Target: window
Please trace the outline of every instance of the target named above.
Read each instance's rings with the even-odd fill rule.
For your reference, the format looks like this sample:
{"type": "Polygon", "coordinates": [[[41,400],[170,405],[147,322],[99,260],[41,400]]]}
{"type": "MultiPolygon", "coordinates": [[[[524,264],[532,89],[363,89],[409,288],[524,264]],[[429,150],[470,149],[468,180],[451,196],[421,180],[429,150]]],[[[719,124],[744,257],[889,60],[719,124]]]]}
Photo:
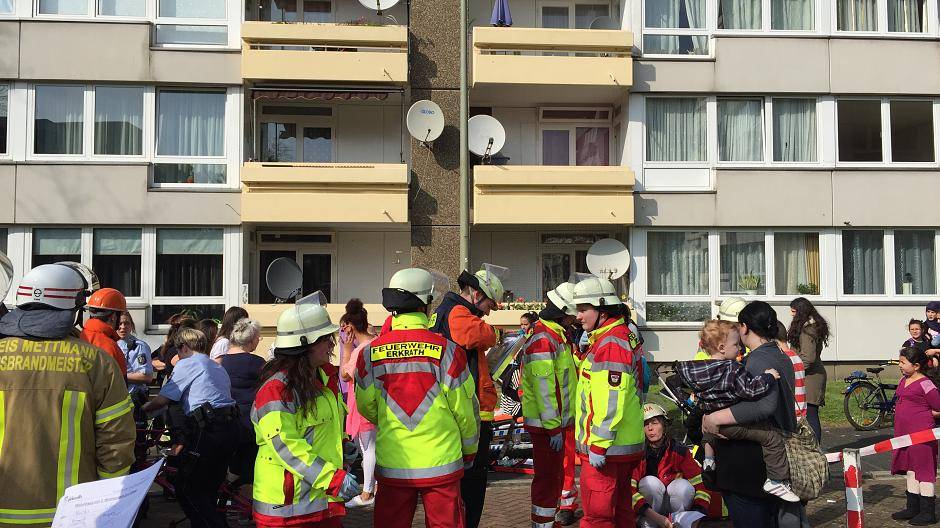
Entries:
{"type": "Polygon", "coordinates": [[[159,17],[178,18],[224,19],[226,17],[225,0],[159,0],[159,17]]]}
{"type": "Polygon", "coordinates": [[[334,160],[334,147],[332,123],[332,109],[327,107],[267,106],[263,108],[260,126],[261,160],[267,162],[295,162],[328,163],[334,160]]]}
{"type": "Polygon", "coordinates": [[[155,24],[155,43],[159,45],[171,44],[186,45],[225,45],[228,41],[228,30],[226,26],[218,25],[181,25],[155,24]]]}
{"type": "Polygon", "coordinates": [[[8,108],[9,102],[9,85],[0,85],[0,154],[6,154],[8,150],[7,133],[8,135],[8,118],[9,112],[8,108]]]}
{"type": "Polygon", "coordinates": [[[887,2],[886,6],[880,4],[879,0],[836,0],[836,19],[838,31],[863,32],[873,32],[884,31],[883,23],[887,22],[887,33],[925,33],[927,29],[925,23],[927,11],[927,0],[880,0],[887,2]],[[881,19],[879,13],[882,7],[887,13],[887,19],[881,19]]]}
{"type": "Polygon", "coordinates": [[[31,267],[40,265],[66,261],[81,262],[81,228],[38,228],[33,230],[32,237],[32,256],[31,267]]]}
{"type": "Polygon", "coordinates": [[[98,5],[98,14],[106,16],[137,17],[146,17],[146,0],[99,0],[98,5]]]}
{"type": "Polygon", "coordinates": [[[543,108],[540,112],[541,125],[541,157],[543,165],[551,165],[606,166],[610,164],[610,117],[611,113],[610,109],[590,109],[543,108]]]}
{"type": "Polygon", "coordinates": [[[106,228],[100,229],[96,228],[93,232],[93,262],[92,266],[98,277],[102,287],[111,287],[119,290],[127,297],[139,297],[141,293],[141,245],[142,233],[141,229],[106,228]]]}
{"type": "Polygon", "coordinates": [[[154,35],[155,45],[192,45],[196,46],[211,45],[215,46],[228,44],[228,32],[226,8],[226,0],[159,0],[154,35]]]}
{"type": "Polygon", "coordinates": [[[689,55],[708,55],[708,32],[706,26],[706,0],[644,0],[644,23],[643,50],[644,54],[689,55]]]}
{"type": "Polygon", "coordinates": [[[765,241],[765,232],[720,232],[720,294],[735,294],[762,295],[766,294],[765,259],[764,249],[765,241]]]}
{"type": "Polygon", "coordinates": [[[106,87],[100,86],[95,88],[94,153],[98,155],[141,155],[143,151],[143,89],[131,87],[106,87]]]}
{"type": "Polygon", "coordinates": [[[866,31],[873,32],[878,30],[878,0],[836,0],[836,9],[837,29],[840,31],[866,31]]]}
{"type": "Polygon", "coordinates": [[[596,19],[610,16],[610,8],[608,4],[597,4],[576,3],[564,5],[543,5],[541,11],[541,27],[548,28],[566,28],[588,29],[596,19]]]}
{"type": "Polygon", "coordinates": [[[717,25],[718,29],[760,30],[762,25],[762,16],[761,12],[762,0],[718,0],[718,21],[717,25]]]}
{"type": "Polygon", "coordinates": [[[709,291],[708,282],[708,234],[704,232],[655,232],[649,232],[648,241],[649,284],[647,289],[651,295],[707,295],[709,291]]]}
{"type": "Polygon", "coordinates": [[[775,256],[774,275],[776,295],[819,295],[820,288],[819,233],[775,233],[774,238],[774,250],[775,256]]]}
{"type": "Polygon", "coordinates": [[[208,228],[192,228],[190,229],[157,229],[156,234],[156,265],[155,292],[158,297],[215,297],[223,295],[223,242],[222,229],[208,228]]]}
{"type": "Polygon", "coordinates": [[[262,161],[267,162],[288,162],[297,161],[297,142],[296,125],[293,123],[263,122],[261,127],[262,155],[262,161]]]}
{"type": "Polygon", "coordinates": [[[14,6],[15,0],[0,0],[0,14],[10,14],[14,13],[14,6]]]}
{"type": "Polygon", "coordinates": [[[679,161],[688,162],[695,161],[706,162],[706,106],[704,98],[646,98],[647,141],[646,152],[647,160],[654,162],[679,161]]]}
{"type": "Polygon", "coordinates": [[[88,4],[87,0],[39,0],[38,10],[39,14],[70,15],[88,15],[88,4]]]}
{"type": "Polygon", "coordinates": [[[838,145],[840,161],[863,162],[882,162],[881,115],[881,105],[879,100],[839,100],[837,105],[838,111],[838,145]]]}
{"type": "Polygon", "coordinates": [[[581,249],[554,248],[543,250],[541,254],[542,272],[542,289],[543,295],[553,289],[561,283],[570,280],[573,272],[584,273],[589,273],[586,262],[587,248],[581,249]]]}
{"type": "Polygon", "coordinates": [[[843,283],[843,293],[848,295],[857,294],[885,294],[884,239],[884,231],[878,230],[847,230],[842,233],[843,283]]]}
{"type": "Polygon", "coordinates": [[[332,2],[328,0],[262,0],[258,2],[251,2],[258,5],[246,5],[246,20],[255,20],[277,22],[294,22],[321,23],[333,21],[332,2]]]}
{"type": "Polygon", "coordinates": [[[183,313],[196,320],[209,319],[221,320],[224,314],[226,308],[225,304],[186,304],[162,305],[153,305],[151,309],[150,326],[166,325],[172,316],[183,313]]]}
{"type": "Polygon", "coordinates": [[[762,99],[726,99],[721,98],[717,99],[718,117],[719,161],[761,161],[763,157],[762,99]]]}
{"type": "Polygon", "coordinates": [[[0,252],[6,254],[8,249],[8,228],[0,228],[0,252]]]}
{"type": "Polygon", "coordinates": [[[159,90],[157,95],[156,150],[158,161],[154,167],[154,183],[179,183],[224,184],[226,180],[226,166],[223,159],[211,163],[210,158],[224,158],[225,152],[225,112],[226,96],[224,91],[159,90]]]}
{"type": "Polygon", "coordinates": [[[838,143],[838,158],[840,162],[857,162],[932,163],[936,161],[933,115],[934,101],[930,100],[880,99],[841,99],[837,101],[838,143]]]}
{"type": "Polygon", "coordinates": [[[932,113],[933,102],[929,101],[911,101],[893,100],[889,102],[890,114],[891,140],[891,160],[897,162],[934,162],[934,137],[932,113]]]}
{"type": "Polygon", "coordinates": [[[936,294],[936,288],[935,232],[931,230],[894,230],[894,239],[895,293],[905,295],[936,294]]]}
{"type": "Polygon", "coordinates": [[[817,162],[817,135],[816,100],[810,99],[774,98],[772,102],[773,116],[773,160],[779,162],[817,162]]]}
{"type": "Polygon", "coordinates": [[[926,19],[927,7],[927,2],[924,0],[887,0],[888,22],[888,32],[899,32],[922,33],[926,31],[924,20],[926,19]]]}
{"type": "Polygon", "coordinates": [[[63,86],[43,85],[35,87],[35,120],[34,153],[39,154],[60,154],[79,155],[83,153],[83,131],[84,89],[80,86],[63,86]]]}
{"type": "Polygon", "coordinates": [[[771,8],[771,30],[799,31],[812,31],[815,27],[815,4],[814,0],[770,0],[771,8]]]}
{"type": "Polygon", "coordinates": [[[303,162],[332,162],[332,130],[327,127],[304,127],[303,132],[303,162]]]}

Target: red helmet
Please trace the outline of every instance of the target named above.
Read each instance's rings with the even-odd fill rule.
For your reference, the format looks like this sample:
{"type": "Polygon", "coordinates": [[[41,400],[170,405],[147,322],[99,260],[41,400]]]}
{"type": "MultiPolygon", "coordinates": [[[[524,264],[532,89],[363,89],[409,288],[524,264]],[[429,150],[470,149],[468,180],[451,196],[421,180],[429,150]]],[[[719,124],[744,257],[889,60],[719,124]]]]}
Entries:
{"type": "Polygon", "coordinates": [[[103,310],[108,310],[118,312],[122,312],[126,311],[126,300],[124,295],[118,290],[111,288],[102,288],[92,293],[87,303],[88,308],[103,310]]]}

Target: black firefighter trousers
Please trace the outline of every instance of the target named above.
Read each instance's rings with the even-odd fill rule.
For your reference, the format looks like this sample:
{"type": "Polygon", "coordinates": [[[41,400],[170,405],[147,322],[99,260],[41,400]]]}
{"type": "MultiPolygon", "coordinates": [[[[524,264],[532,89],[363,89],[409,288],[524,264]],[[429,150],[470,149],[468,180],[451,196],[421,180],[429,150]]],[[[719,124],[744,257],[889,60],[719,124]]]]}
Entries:
{"type": "Polygon", "coordinates": [[[465,471],[461,483],[461,495],[465,509],[466,528],[478,528],[483,512],[490,461],[490,446],[493,435],[493,422],[489,421],[481,421],[478,449],[471,469],[465,471]]]}

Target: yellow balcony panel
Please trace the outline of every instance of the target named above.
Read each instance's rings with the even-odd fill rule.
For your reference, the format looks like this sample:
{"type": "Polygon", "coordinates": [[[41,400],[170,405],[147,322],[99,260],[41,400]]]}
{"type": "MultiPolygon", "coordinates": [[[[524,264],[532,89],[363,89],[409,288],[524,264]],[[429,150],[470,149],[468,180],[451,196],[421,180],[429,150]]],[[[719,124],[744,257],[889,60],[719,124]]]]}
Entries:
{"type": "Polygon", "coordinates": [[[394,84],[407,83],[407,28],[403,26],[366,26],[331,24],[301,24],[258,22],[245,22],[242,26],[242,75],[243,79],[262,80],[344,82],[394,84]]]}
{"type": "Polygon", "coordinates": [[[490,89],[510,86],[592,88],[609,98],[630,88],[632,84],[632,60],[630,54],[633,42],[632,32],[619,30],[477,27],[473,30],[473,63],[472,80],[474,89],[490,89]],[[550,52],[556,55],[547,55],[538,52],[550,52]]]}
{"type": "Polygon", "coordinates": [[[475,224],[524,224],[547,225],[590,224],[607,225],[632,225],[634,221],[633,187],[635,182],[633,172],[625,166],[544,166],[480,165],[474,167],[474,189],[473,216],[475,224]]]}
{"type": "Polygon", "coordinates": [[[243,165],[241,176],[242,183],[241,208],[243,222],[268,223],[406,223],[408,219],[407,197],[408,193],[408,172],[406,164],[304,163],[266,163],[248,162],[243,165]]]}

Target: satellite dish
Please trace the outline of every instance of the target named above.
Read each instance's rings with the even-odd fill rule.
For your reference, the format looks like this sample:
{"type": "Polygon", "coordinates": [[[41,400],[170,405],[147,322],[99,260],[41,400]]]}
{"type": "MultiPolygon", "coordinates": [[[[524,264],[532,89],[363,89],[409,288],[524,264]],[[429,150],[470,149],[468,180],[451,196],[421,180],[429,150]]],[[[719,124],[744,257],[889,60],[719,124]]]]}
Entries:
{"type": "Polygon", "coordinates": [[[469,119],[468,124],[468,146],[470,151],[484,158],[484,163],[488,162],[490,156],[499,152],[504,146],[506,137],[504,128],[498,120],[488,115],[478,115],[469,119]]]}
{"type": "Polygon", "coordinates": [[[592,245],[587,254],[586,261],[589,271],[596,276],[613,280],[621,277],[628,271],[630,263],[630,253],[623,243],[615,239],[609,238],[599,240],[592,245]]]}
{"type": "Polygon", "coordinates": [[[397,4],[399,0],[359,0],[364,7],[368,9],[375,9],[378,16],[382,16],[382,11],[388,9],[389,9],[397,4]]]}
{"type": "Polygon", "coordinates": [[[412,136],[423,144],[433,141],[441,135],[444,127],[444,118],[442,110],[435,102],[428,100],[418,100],[408,110],[406,118],[406,124],[409,132],[412,136]]]}
{"type": "Polygon", "coordinates": [[[612,17],[606,16],[602,16],[593,20],[590,25],[590,29],[611,30],[619,30],[620,28],[612,17]]]}
{"type": "Polygon", "coordinates": [[[279,302],[292,299],[300,294],[302,290],[303,278],[303,274],[302,270],[295,260],[285,257],[281,257],[272,261],[269,265],[266,271],[266,284],[269,290],[279,302]]]}

